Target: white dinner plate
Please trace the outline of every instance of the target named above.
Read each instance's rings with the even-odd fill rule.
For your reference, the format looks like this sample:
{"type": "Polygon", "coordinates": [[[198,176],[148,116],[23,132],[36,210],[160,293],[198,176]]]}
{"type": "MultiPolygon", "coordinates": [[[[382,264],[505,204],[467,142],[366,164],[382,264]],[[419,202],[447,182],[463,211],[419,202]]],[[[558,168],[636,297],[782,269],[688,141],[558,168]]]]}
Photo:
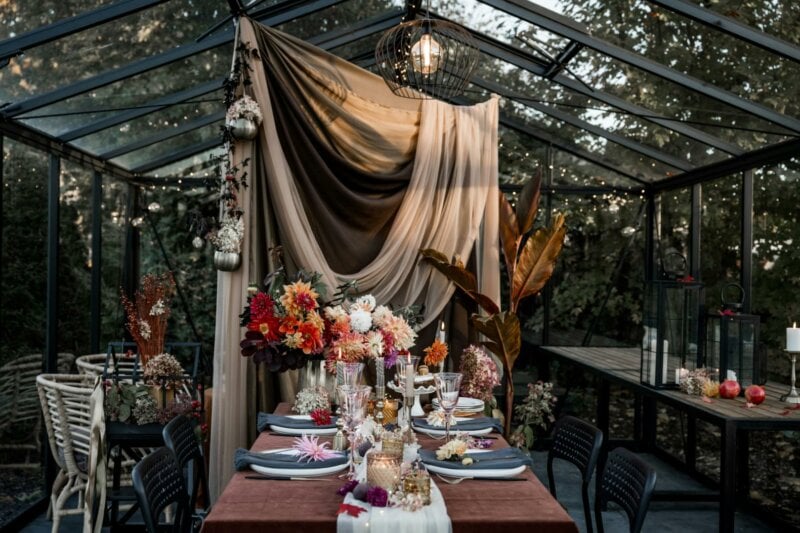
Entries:
{"type": "MultiPolygon", "coordinates": [[[[289,435],[335,435],[337,431],[336,427],[330,428],[299,428],[285,427],[277,425],[270,425],[271,430],[277,433],[289,435]]],[[[289,415],[289,418],[301,419],[306,420],[311,420],[310,415],[289,415]]]]}
{"type": "MultiPolygon", "coordinates": [[[[489,434],[493,431],[493,427],[489,427],[477,430],[471,430],[467,431],[459,430],[457,424],[450,427],[450,434],[459,433],[466,433],[472,436],[477,436],[489,434]]],[[[444,428],[440,429],[436,429],[420,428],[413,424],[413,429],[418,432],[435,437],[447,435],[444,428]]]]}
{"type": "MultiPolygon", "coordinates": [[[[479,399],[464,397],[459,397],[458,401],[456,405],[456,410],[463,411],[483,411],[485,406],[484,401],[479,399]]],[[[437,397],[432,400],[434,407],[439,407],[439,401],[437,397]]]]}
{"type": "MultiPolygon", "coordinates": [[[[503,469],[466,469],[448,468],[432,465],[425,463],[425,468],[432,472],[446,476],[455,477],[472,477],[476,478],[491,477],[513,477],[525,471],[527,465],[522,465],[518,467],[503,469]]],[[[470,449],[467,455],[474,456],[492,451],[485,449],[470,449]]]]}
{"type": "MultiPolygon", "coordinates": [[[[270,476],[305,477],[320,477],[329,475],[340,471],[348,467],[349,461],[338,465],[321,468],[277,468],[254,465],[250,465],[251,469],[259,473],[270,476]]],[[[290,448],[283,448],[279,449],[265,450],[258,453],[278,453],[290,455],[297,455],[296,451],[290,448]]]]}

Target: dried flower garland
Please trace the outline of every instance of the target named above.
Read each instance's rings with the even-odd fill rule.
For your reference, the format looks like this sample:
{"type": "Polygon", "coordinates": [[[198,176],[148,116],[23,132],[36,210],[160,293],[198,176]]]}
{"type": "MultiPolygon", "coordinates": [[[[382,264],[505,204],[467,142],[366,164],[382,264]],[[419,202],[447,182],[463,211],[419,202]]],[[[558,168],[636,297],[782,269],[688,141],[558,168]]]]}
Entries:
{"type": "Polygon", "coordinates": [[[141,366],[146,367],[149,358],[164,352],[164,347],[167,324],[170,314],[169,305],[175,291],[175,283],[171,272],[160,275],[148,274],[142,278],[141,288],[136,291],[132,300],[122,292],[121,300],[126,313],[127,321],[126,325],[133,339],[137,345],[141,366]]]}

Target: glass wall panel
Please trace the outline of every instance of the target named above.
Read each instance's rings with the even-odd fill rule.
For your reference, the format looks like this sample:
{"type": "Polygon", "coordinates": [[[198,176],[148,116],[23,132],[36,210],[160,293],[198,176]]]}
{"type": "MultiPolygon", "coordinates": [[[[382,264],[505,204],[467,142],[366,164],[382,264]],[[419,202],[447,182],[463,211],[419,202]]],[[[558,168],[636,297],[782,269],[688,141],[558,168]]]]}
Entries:
{"type": "Polygon", "coordinates": [[[499,185],[523,185],[532,178],[542,173],[546,160],[546,145],[538,140],[509,128],[499,127],[499,134],[498,156],[499,162],[499,185]]]}
{"type": "Polygon", "coordinates": [[[196,188],[177,190],[173,187],[155,188],[142,191],[141,205],[146,206],[156,202],[161,208],[156,212],[150,212],[141,228],[141,274],[166,272],[171,269],[184,300],[177,294],[171,305],[172,310],[166,338],[178,341],[202,341],[205,355],[213,354],[217,271],[213,265],[213,247],[205,242],[199,250],[193,246],[194,234],[189,232],[189,211],[195,209],[208,216],[217,216],[217,190],[211,191],[202,186],[196,188]]]}
{"type": "MultiPolygon", "coordinates": [[[[700,265],[701,269],[701,280],[705,284],[706,304],[708,312],[716,312],[721,304],[721,291],[728,282],[740,283],[741,255],[741,175],[737,174],[702,184],[701,247],[700,265]]],[[[736,290],[730,290],[725,293],[729,299],[739,297],[736,290]]]]}
{"type": "Polygon", "coordinates": [[[785,328],[800,320],[800,301],[797,296],[800,288],[800,213],[797,207],[800,200],[800,161],[796,158],[777,166],[760,169],[755,173],[753,214],[754,220],[753,273],[753,313],[760,315],[762,320],[761,340],[767,348],[768,365],[770,377],[784,383],[789,383],[789,363],[783,352],[785,345],[785,328]]]}
{"type": "Polygon", "coordinates": [[[552,210],[566,215],[567,238],[552,281],[552,299],[550,303],[550,345],[580,345],[584,343],[601,346],[637,345],[641,339],[642,297],[644,274],[643,250],[644,246],[644,211],[642,198],[636,195],[605,195],[585,196],[554,196],[552,210]]]}
{"type": "Polygon", "coordinates": [[[656,274],[660,274],[663,260],[674,253],[682,255],[686,260],[688,266],[691,262],[690,252],[691,248],[690,232],[691,226],[691,189],[687,188],[665,192],[657,197],[655,226],[657,242],[656,247],[656,274]]]}
{"type": "Polygon", "coordinates": [[[59,352],[67,352],[78,356],[90,353],[90,313],[92,229],[92,211],[91,207],[93,172],[68,161],[63,161],[61,165],[59,259],[59,327],[58,346],[59,352]]]}
{"type": "Polygon", "coordinates": [[[47,183],[49,159],[45,154],[20,143],[4,138],[3,143],[2,246],[0,264],[0,400],[0,530],[11,519],[45,496],[42,467],[41,412],[34,378],[42,369],[46,327],[47,215],[47,183]]]}
{"type": "Polygon", "coordinates": [[[126,233],[130,216],[126,211],[130,187],[126,183],[110,178],[103,178],[102,221],[102,268],[100,349],[104,352],[108,342],[124,340],[124,327],[125,317],[120,298],[120,289],[123,285],[123,271],[126,233]]]}

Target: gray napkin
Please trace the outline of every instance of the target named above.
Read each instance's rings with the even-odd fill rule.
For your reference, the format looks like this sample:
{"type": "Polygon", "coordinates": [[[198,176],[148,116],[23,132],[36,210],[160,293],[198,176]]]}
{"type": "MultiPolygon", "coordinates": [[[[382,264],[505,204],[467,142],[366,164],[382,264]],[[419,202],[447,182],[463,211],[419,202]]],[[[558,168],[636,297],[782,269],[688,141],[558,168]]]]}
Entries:
{"type": "Polygon", "coordinates": [[[253,465],[272,468],[297,469],[312,469],[331,467],[343,464],[347,462],[347,456],[342,453],[338,454],[335,458],[319,461],[313,461],[299,460],[298,456],[294,455],[278,453],[254,453],[240,447],[235,453],[235,458],[234,463],[236,470],[244,470],[253,465]]]}
{"type": "MultiPolygon", "coordinates": [[[[501,433],[503,429],[499,419],[486,417],[480,417],[478,418],[472,418],[454,423],[450,427],[450,432],[465,431],[475,431],[491,427],[493,431],[501,433]]],[[[424,431],[436,430],[440,431],[444,430],[444,426],[435,426],[430,424],[423,418],[417,418],[413,420],[413,426],[424,431]]]]}
{"type": "Polygon", "coordinates": [[[325,425],[316,425],[312,419],[299,419],[290,417],[265,413],[259,413],[257,420],[257,428],[259,432],[267,430],[272,425],[288,428],[297,429],[328,429],[336,427],[336,417],[331,417],[331,424],[325,425]]]}
{"type": "Polygon", "coordinates": [[[462,464],[461,460],[437,460],[435,450],[419,450],[419,454],[423,463],[429,465],[452,469],[466,470],[485,469],[510,469],[524,465],[528,466],[532,466],[532,461],[529,455],[517,448],[510,447],[498,450],[471,454],[469,452],[465,455],[473,459],[473,463],[467,466],[462,464]]]}

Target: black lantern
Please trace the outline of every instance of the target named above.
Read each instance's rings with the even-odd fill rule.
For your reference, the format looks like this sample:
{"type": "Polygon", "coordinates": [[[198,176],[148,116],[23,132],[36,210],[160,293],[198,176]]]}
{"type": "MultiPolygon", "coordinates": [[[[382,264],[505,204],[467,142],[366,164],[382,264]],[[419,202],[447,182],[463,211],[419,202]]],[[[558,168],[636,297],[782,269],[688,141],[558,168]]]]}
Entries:
{"type": "Polygon", "coordinates": [[[744,289],[736,283],[729,283],[721,290],[722,310],[707,317],[705,352],[705,365],[708,369],[719,370],[719,380],[734,379],[740,383],[742,392],[749,385],[762,383],[763,358],[759,348],[759,338],[760,316],[741,312],[744,296],[744,289]],[[731,289],[737,289],[738,299],[730,297],[731,289]]]}
{"type": "Polygon", "coordinates": [[[663,269],[662,279],[647,282],[645,290],[643,324],[644,328],[641,356],[641,383],[658,388],[674,388],[678,386],[680,369],[693,370],[701,359],[701,331],[703,296],[703,284],[685,274],[686,259],[679,254],[672,254],[680,257],[683,262],[683,268],[663,269]]]}

